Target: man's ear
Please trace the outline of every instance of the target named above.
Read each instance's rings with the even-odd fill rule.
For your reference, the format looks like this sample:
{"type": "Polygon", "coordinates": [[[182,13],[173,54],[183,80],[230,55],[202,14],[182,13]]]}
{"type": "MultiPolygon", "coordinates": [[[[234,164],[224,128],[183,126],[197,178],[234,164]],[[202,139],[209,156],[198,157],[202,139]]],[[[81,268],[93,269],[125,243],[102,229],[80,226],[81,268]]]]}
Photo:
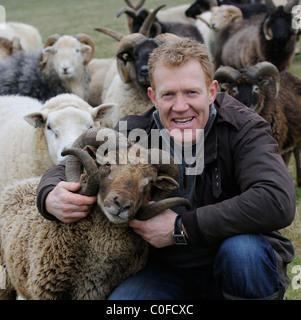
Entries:
{"type": "Polygon", "coordinates": [[[149,97],[153,104],[154,105],[156,105],[156,96],[154,91],[150,86],[147,91],[149,97]]]}
{"type": "Polygon", "coordinates": [[[215,80],[213,80],[213,81],[209,87],[208,90],[208,95],[210,106],[213,103],[216,97],[218,90],[218,82],[215,80]]]}

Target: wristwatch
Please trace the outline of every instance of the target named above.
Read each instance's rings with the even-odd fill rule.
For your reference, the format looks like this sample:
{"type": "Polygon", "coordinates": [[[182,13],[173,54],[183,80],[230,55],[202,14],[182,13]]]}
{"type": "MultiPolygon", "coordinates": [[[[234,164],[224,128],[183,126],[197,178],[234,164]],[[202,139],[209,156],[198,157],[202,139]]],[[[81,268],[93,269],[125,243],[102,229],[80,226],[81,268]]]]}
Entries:
{"type": "Polygon", "coordinates": [[[174,230],[172,234],[172,238],[175,244],[178,245],[187,245],[187,242],[186,237],[182,229],[182,219],[180,215],[177,215],[176,219],[175,220],[174,230]]]}

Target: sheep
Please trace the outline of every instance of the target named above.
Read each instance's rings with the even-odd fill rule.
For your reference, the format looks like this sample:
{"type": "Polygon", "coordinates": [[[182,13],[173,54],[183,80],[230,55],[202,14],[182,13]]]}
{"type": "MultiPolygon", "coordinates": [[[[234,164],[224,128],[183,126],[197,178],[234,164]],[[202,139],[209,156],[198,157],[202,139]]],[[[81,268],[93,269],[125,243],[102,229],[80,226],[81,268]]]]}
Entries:
{"type": "MultiPolygon", "coordinates": [[[[0,263],[3,281],[0,291],[0,299],[13,299],[18,294],[29,300],[55,300],[59,299],[84,300],[106,299],[115,287],[132,274],[141,269],[145,265],[148,253],[148,244],[128,226],[128,221],[134,217],[145,220],[174,205],[190,205],[187,199],[173,198],[164,199],[166,191],[162,198],[161,189],[170,192],[178,187],[178,167],[174,164],[151,164],[148,158],[152,152],[140,150],[140,160],[138,164],[130,151],[133,146],[111,129],[98,128],[97,130],[89,130],[74,143],[73,147],[63,153],[69,155],[66,162],[66,173],[68,181],[82,181],[82,192],[87,195],[97,194],[97,204],[86,218],[74,223],[69,224],[44,219],[38,212],[35,204],[37,179],[24,180],[5,189],[1,196],[0,204],[0,263]],[[101,147],[100,133],[103,139],[112,137],[117,151],[110,150],[104,163],[95,163],[95,151],[101,147]],[[151,198],[151,193],[161,199],[149,206],[145,206],[151,198]],[[125,164],[117,164],[113,159],[123,159],[125,164]],[[86,172],[77,169],[85,167],[86,172]],[[137,210],[144,205],[143,211],[137,210]]],[[[167,159],[162,150],[161,159],[167,159]]]]}
{"type": "MultiPolygon", "coordinates": [[[[203,42],[203,38],[201,34],[197,28],[193,25],[187,23],[173,22],[164,22],[158,19],[159,18],[154,18],[153,24],[150,30],[150,37],[153,38],[162,33],[170,33],[175,34],[179,36],[186,37],[190,37],[200,42],[203,42]]],[[[137,33],[140,29],[142,25],[146,18],[152,11],[146,8],[142,8],[133,13],[136,15],[131,14],[132,23],[131,24],[131,33],[137,33]]],[[[163,5],[158,8],[161,9],[166,5],[163,5]]],[[[122,11],[129,14],[129,11],[122,11]]]]}
{"type": "Polygon", "coordinates": [[[15,37],[11,40],[6,39],[8,38],[0,37],[0,63],[4,61],[10,56],[16,52],[19,51],[23,50],[23,49],[20,43],[20,39],[16,37],[15,37]]]}
{"type": "Polygon", "coordinates": [[[60,155],[63,149],[71,145],[78,136],[90,127],[99,126],[99,121],[108,116],[116,106],[112,104],[103,105],[93,108],[80,98],[73,94],[61,94],[47,101],[43,104],[34,98],[19,96],[0,96],[0,116],[1,120],[0,135],[0,152],[2,156],[0,158],[0,191],[14,180],[41,175],[49,168],[61,162],[64,158],[60,155]]]}
{"type": "Polygon", "coordinates": [[[102,95],[101,101],[104,103],[112,102],[117,104],[118,108],[102,123],[108,127],[112,127],[124,116],[130,114],[138,114],[142,113],[151,107],[152,103],[147,94],[147,89],[150,85],[148,70],[148,59],[153,50],[165,41],[172,41],[178,36],[171,34],[161,34],[154,38],[148,38],[149,33],[149,29],[156,14],[156,9],[146,19],[139,32],[127,35],[126,36],[108,28],[99,27],[94,29],[108,35],[119,41],[119,45],[116,56],[117,72],[116,71],[116,66],[112,65],[108,72],[108,76],[112,81],[105,81],[108,87],[104,88],[105,94],[102,95]]]}
{"type": "Polygon", "coordinates": [[[78,33],[75,37],[67,35],[62,36],[55,34],[46,40],[43,52],[34,52],[28,53],[21,51],[16,52],[4,62],[0,64],[0,95],[12,95],[17,94],[32,97],[44,102],[55,95],[62,93],[73,93],[86,100],[88,100],[90,76],[87,65],[94,55],[94,41],[87,35],[78,33]]]}
{"type": "Polygon", "coordinates": [[[216,40],[214,60],[216,69],[221,65],[227,65],[237,69],[251,66],[262,61],[268,61],[272,63],[281,71],[288,69],[294,54],[297,37],[291,26],[292,22],[292,18],[291,9],[298,0],[292,0],[284,6],[276,7],[271,0],[266,0],[267,7],[269,12],[267,15],[260,15],[254,16],[248,20],[244,19],[234,24],[229,24],[217,33],[216,40]]]}
{"type": "Polygon", "coordinates": [[[242,19],[242,13],[240,9],[234,6],[228,5],[219,6],[212,7],[211,11],[207,11],[196,17],[197,19],[195,23],[196,27],[201,31],[199,32],[203,35],[204,42],[208,50],[208,53],[212,61],[214,60],[214,49],[216,34],[216,32],[229,23],[234,23],[242,19]]]}
{"type": "Polygon", "coordinates": [[[15,22],[5,22],[5,28],[0,28],[0,36],[11,40],[15,37],[19,38],[21,47],[27,52],[34,51],[41,51],[43,47],[42,38],[37,28],[31,25],[25,23],[15,22]]]}
{"type": "Polygon", "coordinates": [[[294,152],[296,160],[296,173],[297,185],[301,187],[301,171],[299,150],[301,145],[301,80],[287,71],[279,72],[276,66],[268,62],[261,62],[253,66],[238,71],[228,66],[220,67],[215,73],[215,79],[219,81],[221,89],[225,91],[258,113],[270,123],[273,136],[278,143],[279,147],[278,151],[282,156],[287,166],[289,161],[291,152],[294,152]]]}

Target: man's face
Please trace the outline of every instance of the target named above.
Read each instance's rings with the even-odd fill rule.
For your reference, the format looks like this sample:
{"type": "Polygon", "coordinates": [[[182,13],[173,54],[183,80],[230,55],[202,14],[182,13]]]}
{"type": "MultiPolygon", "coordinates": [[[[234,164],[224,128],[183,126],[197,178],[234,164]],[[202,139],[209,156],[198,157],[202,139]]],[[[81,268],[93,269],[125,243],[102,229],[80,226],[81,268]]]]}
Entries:
{"type": "Polygon", "coordinates": [[[174,130],[181,133],[174,138],[178,143],[189,141],[193,143],[197,142],[197,129],[204,129],[209,117],[209,106],[213,103],[216,96],[218,85],[214,80],[208,88],[207,88],[203,71],[200,63],[196,60],[192,60],[182,65],[174,67],[168,66],[157,66],[154,71],[153,75],[153,79],[155,86],[155,93],[152,88],[148,88],[148,95],[159,112],[160,119],[163,125],[169,132],[174,130]]]}

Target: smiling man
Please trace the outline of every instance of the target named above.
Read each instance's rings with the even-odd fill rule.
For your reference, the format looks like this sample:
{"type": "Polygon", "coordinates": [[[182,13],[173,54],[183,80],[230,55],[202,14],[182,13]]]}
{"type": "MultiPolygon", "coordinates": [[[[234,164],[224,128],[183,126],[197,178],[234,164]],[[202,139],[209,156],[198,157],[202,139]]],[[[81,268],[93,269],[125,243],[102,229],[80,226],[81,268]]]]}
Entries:
{"type": "MultiPolygon", "coordinates": [[[[144,129],[150,139],[155,129],[165,133],[175,132],[170,140],[170,151],[173,156],[178,145],[185,149],[189,141],[193,154],[200,143],[204,143],[203,166],[201,172],[187,175],[187,158],[180,164],[179,189],[172,193],[176,196],[185,196],[193,204],[190,210],[180,207],[166,210],[146,221],[131,220],[129,225],[150,244],[149,260],[144,269],[130,277],[113,291],[109,299],[149,300],[174,299],[281,299],[289,283],[285,268],[293,258],[293,249],[290,241],[276,231],[285,227],[293,221],[295,210],[295,193],[292,180],[282,159],[277,153],[277,144],[271,135],[270,127],[264,119],[225,93],[217,93],[218,84],[213,79],[212,65],[204,45],[187,38],[166,43],[154,50],[149,61],[149,69],[151,85],[147,93],[155,106],[143,114],[124,118],[129,132],[134,129],[144,129]],[[203,138],[199,139],[199,131],[203,138]]],[[[64,182],[64,166],[52,168],[43,178],[38,189],[38,208],[47,219],[58,219],[65,222],[74,222],[86,216],[95,199],[71,193],[80,187],[76,184],[64,182]]]]}

